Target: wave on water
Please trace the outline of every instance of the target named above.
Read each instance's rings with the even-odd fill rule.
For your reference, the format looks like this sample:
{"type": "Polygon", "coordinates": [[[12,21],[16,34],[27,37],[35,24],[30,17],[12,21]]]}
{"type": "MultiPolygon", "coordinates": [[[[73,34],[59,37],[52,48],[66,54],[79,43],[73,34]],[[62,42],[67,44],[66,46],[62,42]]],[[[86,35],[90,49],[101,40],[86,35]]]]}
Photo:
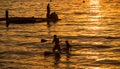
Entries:
{"type": "Polygon", "coordinates": [[[102,60],[94,62],[97,64],[106,64],[115,65],[119,66],[120,65],[120,61],[116,60],[102,60]]]}
{"type": "Polygon", "coordinates": [[[60,38],[66,38],[71,39],[75,39],[79,38],[77,39],[82,38],[87,38],[85,39],[90,38],[99,38],[112,39],[120,39],[120,37],[107,36],[60,36],[60,38]]]}
{"type": "Polygon", "coordinates": [[[120,52],[120,48],[116,48],[118,49],[112,49],[111,52],[120,52]]]}

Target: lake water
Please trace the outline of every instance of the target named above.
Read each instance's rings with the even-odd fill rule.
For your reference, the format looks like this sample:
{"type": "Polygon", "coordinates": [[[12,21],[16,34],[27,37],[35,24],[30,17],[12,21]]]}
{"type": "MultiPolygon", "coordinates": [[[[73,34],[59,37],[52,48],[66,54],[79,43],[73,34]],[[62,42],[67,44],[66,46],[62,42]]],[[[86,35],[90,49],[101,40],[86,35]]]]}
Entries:
{"type": "Polygon", "coordinates": [[[61,20],[56,23],[50,23],[51,26],[47,26],[46,22],[31,24],[10,24],[8,32],[6,29],[5,25],[5,21],[1,21],[0,24],[0,69],[120,69],[120,0],[85,0],[84,4],[82,0],[54,0],[51,2],[48,1],[50,0],[0,0],[0,18],[5,16],[5,9],[9,9],[9,17],[41,17],[45,18],[46,16],[46,7],[49,2],[50,4],[51,10],[51,12],[56,12],[61,20]],[[59,37],[61,42],[60,44],[63,49],[65,46],[65,40],[68,40],[72,47],[70,53],[69,57],[64,53],[61,54],[61,58],[56,58],[53,56],[44,57],[44,52],[47,51],[52,51],[53,46],[52,42],[53,36],[55,34],[59,37]],[[44,43],[39,42],[42,39],[47,39],[48,41],[44,43]]]}

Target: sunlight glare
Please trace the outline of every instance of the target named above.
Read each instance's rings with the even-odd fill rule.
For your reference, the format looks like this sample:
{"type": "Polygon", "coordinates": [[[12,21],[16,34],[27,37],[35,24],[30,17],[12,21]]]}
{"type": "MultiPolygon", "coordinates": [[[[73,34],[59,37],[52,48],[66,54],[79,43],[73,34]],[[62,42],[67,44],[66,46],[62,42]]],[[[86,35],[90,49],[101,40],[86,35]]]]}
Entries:
{"type": "Polygon", "coordinates": [[[99,67],[95,67],[97,68],[93,68],[95,69],[99,69],[99,67]]]}
{"type": "Polygon", "coordinates": [[[98,5],[99,4],[99,0],[90,0],[90,4],[93,5],[98,5]]]}

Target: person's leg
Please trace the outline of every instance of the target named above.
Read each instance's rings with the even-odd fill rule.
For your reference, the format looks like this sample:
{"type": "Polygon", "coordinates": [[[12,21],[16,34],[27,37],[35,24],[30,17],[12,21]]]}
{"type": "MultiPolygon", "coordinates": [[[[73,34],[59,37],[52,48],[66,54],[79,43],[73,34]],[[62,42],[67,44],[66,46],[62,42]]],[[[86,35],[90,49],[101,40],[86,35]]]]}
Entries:
{"type": "Polygon", "coordinates": [[[57,48],[60,53],[61,50],[60,45],[58,48],[57,48]]]}
{"type": "Polygon", "coordinates": [[[53,49],[53,52],[55,52],[55,46],[53,49]]]}

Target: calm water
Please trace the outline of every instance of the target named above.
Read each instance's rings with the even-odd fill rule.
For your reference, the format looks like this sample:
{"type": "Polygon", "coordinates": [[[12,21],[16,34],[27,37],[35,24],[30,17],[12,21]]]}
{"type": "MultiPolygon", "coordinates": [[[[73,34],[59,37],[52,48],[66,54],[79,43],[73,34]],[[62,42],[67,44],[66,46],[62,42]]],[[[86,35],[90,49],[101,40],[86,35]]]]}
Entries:
{"type": "Polygon", "coordinates": [[[23,17],[46,17],[46,7],[48,3],[50,3],[51,9],[52,12],[56,11],[58,15],[61,20],[55,24],[51,22],[51,26],[49,28],[46,24],[46,22],[41,23],[29,24],[20,25],[16,24],[11,24],[8,31],[6,31],[5,22],[5,21],[0,22],[0,69],[120,69],[120,0],[85,0],[85,3],[82,3],[82,0],[53,0],[53,2],[49,2],[49,0],[0,0],[0,17],[5,17],[5,9],[9,9],[9,16],[12,17],[18,16],[23,17]],[[46,51],[52,51],[52,48],[54,44],[50,43],[52,42],[52,38],[54,34],[57,34],[60,39],[61,43],[61,47],[65,48],[65,40],[69,40],[69,43],[72,45],[70,58],[69,56],[68,58],[65,53],[61,54],[61,58],[57,60],[54,56],[44,57],[43,53],[46,51]],[[40,40],[43,38],[49,40],[49,41],[45,43],[41,43],[40,40]]]}

